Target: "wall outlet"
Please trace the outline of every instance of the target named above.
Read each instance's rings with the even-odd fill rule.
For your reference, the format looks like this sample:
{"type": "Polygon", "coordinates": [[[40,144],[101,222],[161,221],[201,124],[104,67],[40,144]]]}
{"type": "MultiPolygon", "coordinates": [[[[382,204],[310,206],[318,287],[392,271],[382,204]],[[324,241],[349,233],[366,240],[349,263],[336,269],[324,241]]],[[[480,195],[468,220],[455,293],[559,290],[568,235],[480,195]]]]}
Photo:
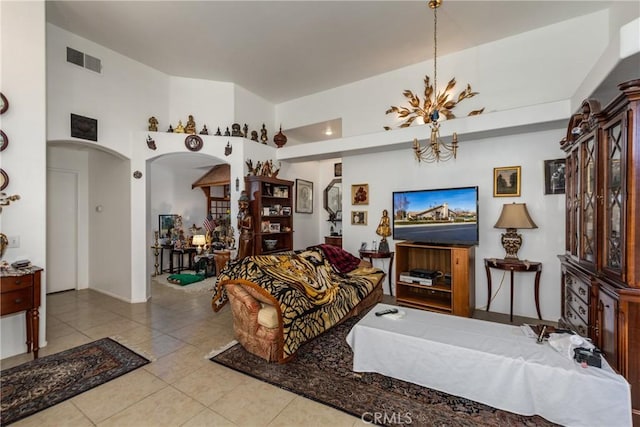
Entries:
{"type": "Polygon", "coordinates": [[[8,248],[19,248],[20,246],[20,237],[18,236],[8,236],[8,248]]]}

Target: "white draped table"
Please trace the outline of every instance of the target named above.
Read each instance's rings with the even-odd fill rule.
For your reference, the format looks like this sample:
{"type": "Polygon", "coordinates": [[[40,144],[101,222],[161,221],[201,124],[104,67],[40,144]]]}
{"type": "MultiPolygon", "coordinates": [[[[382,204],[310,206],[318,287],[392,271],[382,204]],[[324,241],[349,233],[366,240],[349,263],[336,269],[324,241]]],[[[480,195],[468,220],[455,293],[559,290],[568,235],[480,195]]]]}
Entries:
{"type": "Polygon", "coordinates": [[[500,409],[523,415],[539,415],[550,421],[569,426],[631,426],[631,407],[630,386],[623,377],[615,373],[603,358],[603,368],[584,367],[551,348],[548,343],[537,344],[536,340],[525,336],[519,327],[407,308],[399,308],[407,314],[401,319],[374,316],[376,311],[395,307],[379,303],[354,326],[346,338],[354,353],[353,370],[357,372],[374,372],[473,400],[500,409]]]}

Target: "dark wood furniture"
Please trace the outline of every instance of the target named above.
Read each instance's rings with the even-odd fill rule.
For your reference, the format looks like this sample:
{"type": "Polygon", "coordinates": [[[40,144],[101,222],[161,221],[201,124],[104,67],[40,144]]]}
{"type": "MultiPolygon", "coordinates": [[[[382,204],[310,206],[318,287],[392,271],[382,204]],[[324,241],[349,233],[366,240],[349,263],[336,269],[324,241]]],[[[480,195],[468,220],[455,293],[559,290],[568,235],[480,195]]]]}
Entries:
{"type": "Polygon", "coordinates": [[[539,302],[539,287],[542,268],[542,264],[538,262],[508,259],[485,258],[484,263],[487,276],[488,294],[488,299],[486,311],[489,311],[491,302],[492,290],[492,285],[491,268],[497,269],[510,272],[510,322],[513,322],[513,309],[514,287],[514,272],[535,272],[534,287],[535,304],[538,317],[541,321],[542,319],[539,302]]]}
{"type": "Polygon", "coordinates": [[[253,221],[254,241],[253,254],[257,255],[284,251],[293,249],[293,182],[265,176],[246,176],[245,181],[246,190],[250,200],[250,209],[253,221]],[[267,246],[266,240],[276,240],[275,247],[271,248],[267,246]]]}
{"type": "Polygon", "coordinates": [[[26,338],[27,352],[33,352],[34,359],[38,358],[39,342],[39,308],[41,304],[41,276],[42,268],[35,267],[18,271],[0,271],[0,316],[26,311],[25,315],[26,321],[26,338]]]}
{"type": "Polygon", "coordinates": [[[562,316],[559,323],[591,338],[604,353],[610,365],[621,373],[631,385],[634,420],[640,426],[640,176],[640,80],[634,80],[618,85],[622,93],[603,109],[596,100],[584,101],[579,112],[572,117],[569,123],[566,136],[559,144],[567,154],[566,193],[566,252],[560,256],[562,275],[562,316]]]}
{"type": "Polygon", "coordinates": [[[466,317],[471,317],[475,307],[475,246],[444,246],[430,245],[408,242],[396,243],[396,301],[399,305],[466,317]],[[413,269],[422,269],[435,270],[442,273],[431,286],[424,286],[419,284],[400,281],[400,275],[413,269]]]}
{"type": "Polygon", "coordinates": [[[384,252],[365,250],[360,250],[359,253],[361,259],[368,258],[370,263],[373,265],[373,259],[389,259],[389,264],[388,279],[390,294],[393,297],[392,276],[394,256],[395,253],[392,251],[388,252],[384,252]]]}
{"type": "Polygon", "coordinates": [[[325,239],[325,244],[336,246],[342,248],[342,236],[325,236],[324,241],[325,239]]]}

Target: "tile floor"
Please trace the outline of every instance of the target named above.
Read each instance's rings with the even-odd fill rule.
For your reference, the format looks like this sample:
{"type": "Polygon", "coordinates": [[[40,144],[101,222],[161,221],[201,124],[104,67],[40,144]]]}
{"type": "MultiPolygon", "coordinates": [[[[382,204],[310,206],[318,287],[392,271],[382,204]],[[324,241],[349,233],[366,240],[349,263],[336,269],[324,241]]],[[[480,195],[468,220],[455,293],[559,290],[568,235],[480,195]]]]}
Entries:
{"type": "MultiPolygon", "coordinates": [[[[105,337],[113,337],[154,361],[150,364],[18,422],[13,426],[104,426],[133,427],[156,426],[310,426],[317,425],[348,426],[363,425],[360,419],[239,373],[207,360],[207,354],[233,341],[231,313],[228,304],[217,314],[211,310],[209,292],[192,293],[153,283],[151,302],[132,305],[92,290],[70,291],[47,296],[47,345],[38,354],[44,356],[105,337]]],[[[30,355],[24,354],[0,360],[1,369],[5,369],[32,359],[30,355]]]]}
{"type": "MultiPolygon", "coordinates": [[[[257,380],[209,361],[206,356],[213,350],[219,349],[233,340],[231,311],[228,305],[215,314],[210,307],[210,294],[205,291],[191,293],[152,282],[152,299],[146,304],[129,304],[92,290],[70,291],[47,296],[47,346],[40,350],[40,356],[51,354],[104,337],[113,337],[152,360],[150,364],[16,423],[15,427],[34,426],[116,426],[120,427],[169,426],[199,427],[203,426],[360,426],[364,424],[360,419],[257,380]]],[[[0,368],[5,369],[32,359],[30,353],[0,360],[0,368]]],[[[476,311],[474,317],[508,323],[508,315],[476,311]]],[[[514,325],[534,319],[514,318],[514,325]]],[[[386,296],[384,302],[393,304],[396,299],[386,296]]]]}

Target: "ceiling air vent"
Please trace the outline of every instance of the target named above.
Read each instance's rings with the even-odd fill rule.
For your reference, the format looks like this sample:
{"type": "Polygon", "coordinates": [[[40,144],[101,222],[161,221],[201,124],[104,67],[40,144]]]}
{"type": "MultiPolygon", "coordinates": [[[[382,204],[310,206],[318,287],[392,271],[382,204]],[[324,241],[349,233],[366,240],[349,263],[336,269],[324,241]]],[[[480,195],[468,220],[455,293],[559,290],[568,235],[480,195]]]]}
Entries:
{"type": "Polygon", "coordinates": [[[67,47],[67,62],[70,62],[79,66],[84,67],[84,54],[81,52],[76,50],[69,47],[67,47]]]}
{"type": "Polygon", "coordinates": [[[88,69],[98,73],[101,73],[101,60],[92,56],[85,54],[85,67],[88,69]]]}
{"type": "Polygon", "coordinates": [[[89,55],[77,50],[67,47],[67,61],[95,72],[100,73],[102,68],[100,59],[89,55]]]}

